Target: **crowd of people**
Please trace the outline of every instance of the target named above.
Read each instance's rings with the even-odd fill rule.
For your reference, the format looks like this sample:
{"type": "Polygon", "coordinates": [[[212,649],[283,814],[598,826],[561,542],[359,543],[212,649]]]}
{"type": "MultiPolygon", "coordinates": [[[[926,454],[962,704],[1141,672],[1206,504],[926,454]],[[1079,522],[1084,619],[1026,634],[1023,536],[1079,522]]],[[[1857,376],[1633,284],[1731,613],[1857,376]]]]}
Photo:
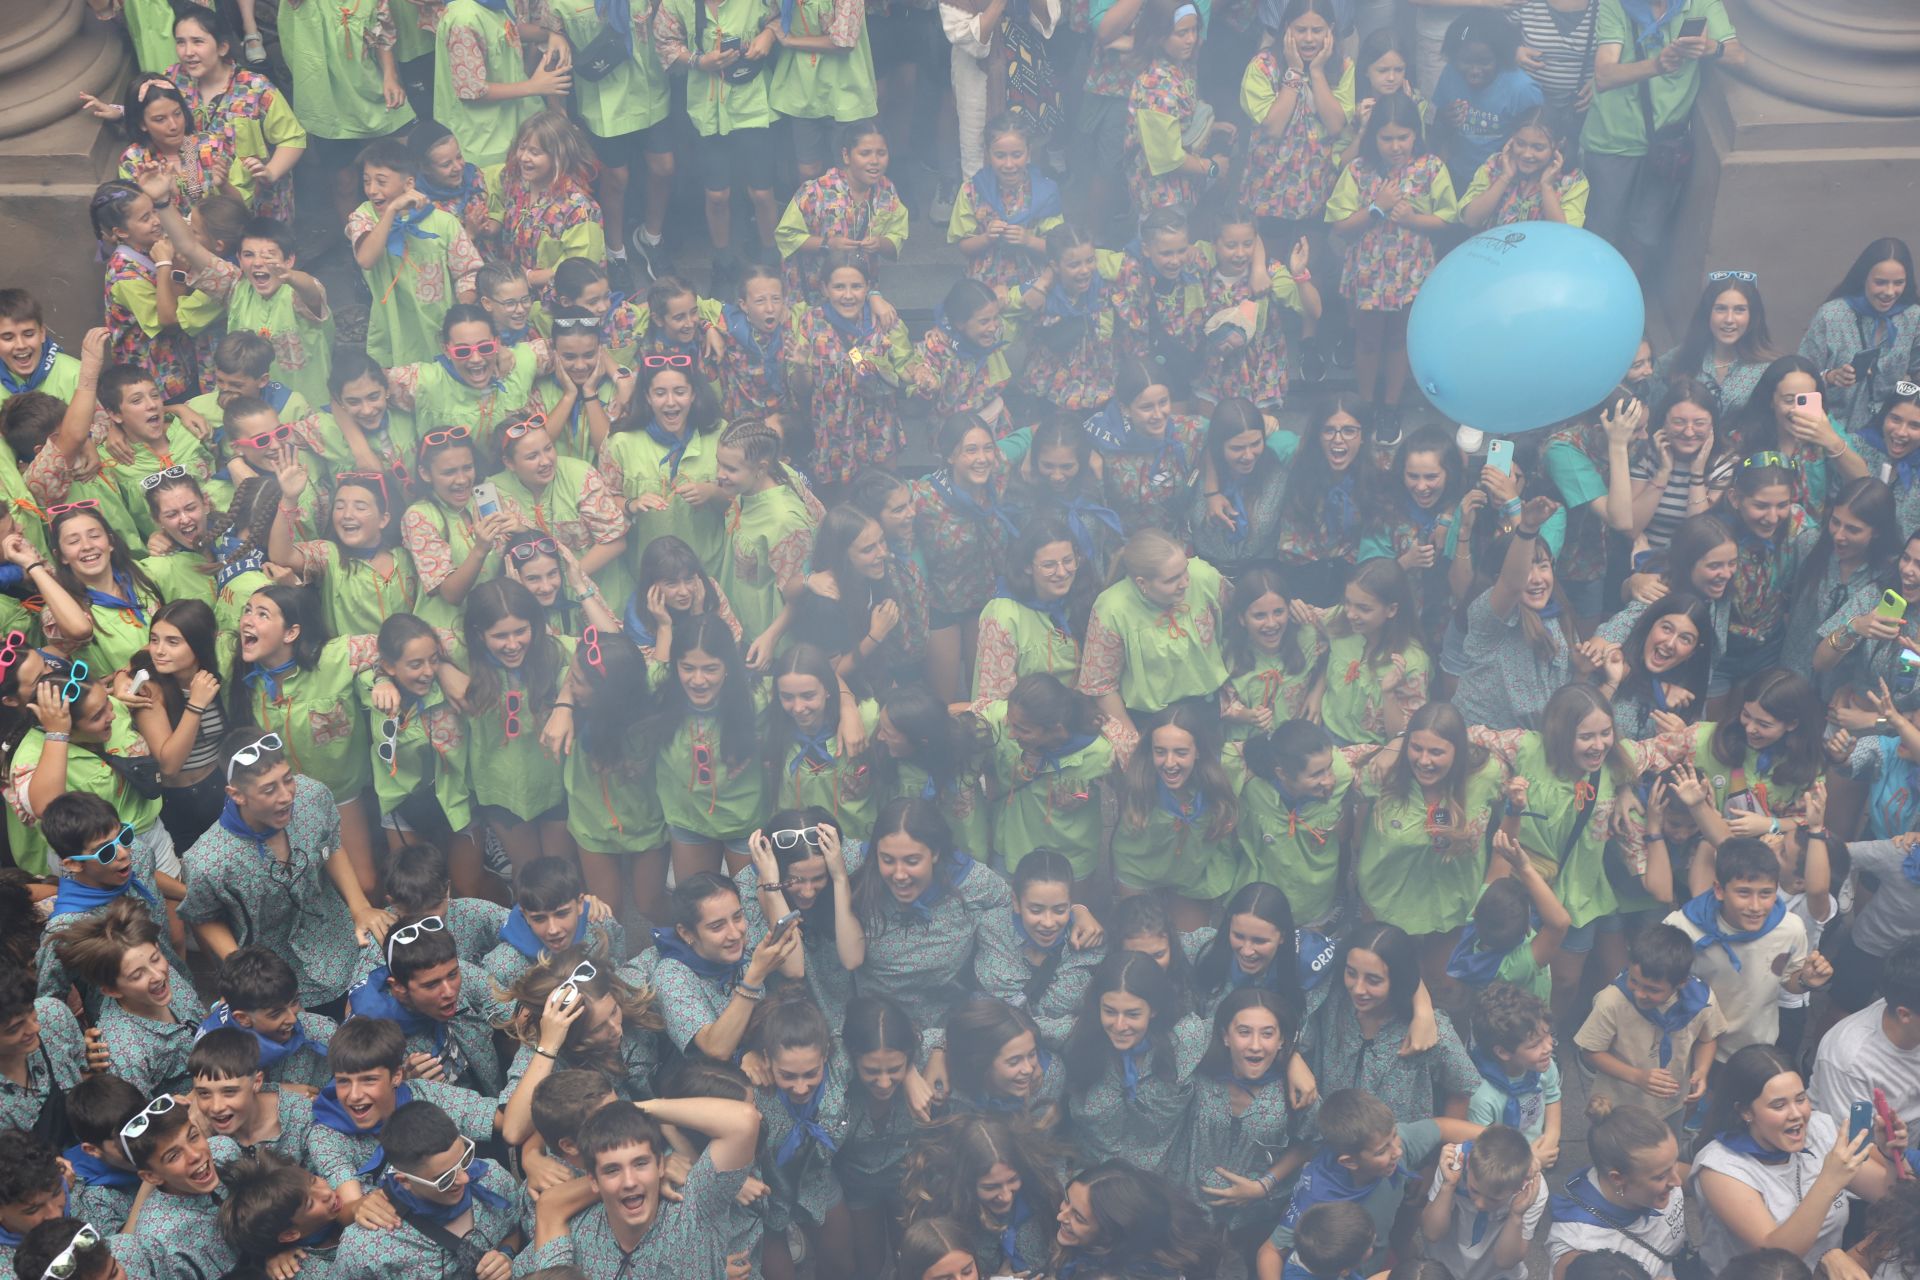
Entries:
{"type": "Polygon", "coordinates": [[[1540,219],[1588,226],[1651,274],[1670,235],[1703,65],[1742,60],[1720,0],[1524,0],[1492,7],[1340,1],[693,0],[89,0],[128,33],[140,67],[121,103],[84,102],[130,141],[88,210],[105,265],[103,322],[62,351],[23,262],[0,290],[0,731],[8,862],[0,884],[0,1275],[30,1280],[646,1280],[1208,1280],[1527,1280],[1652,1280],[1900,1280],[1920,1274],[1920,916],[1920,324],[1913,255],[1900,239],[1831,247],[1836,285],[1791,354],[1769,332],[1757,263],[1712,270],[1677,342],[1647,340],[1600,405],[1517,440],[1454,430],[1407,394],[1406,315],[1437,256],[1474,230],[1540,219]],[[929,324],[882,287],[922,211],[944,224],[957,275],[929,324]],[[1586,1165],[1560,1157],[1584,1099],[1586,1165]],[[706,214],[669,222],[689,172],[706,214]],[[704,241],[711,282],[673,272],[704,241]]]}

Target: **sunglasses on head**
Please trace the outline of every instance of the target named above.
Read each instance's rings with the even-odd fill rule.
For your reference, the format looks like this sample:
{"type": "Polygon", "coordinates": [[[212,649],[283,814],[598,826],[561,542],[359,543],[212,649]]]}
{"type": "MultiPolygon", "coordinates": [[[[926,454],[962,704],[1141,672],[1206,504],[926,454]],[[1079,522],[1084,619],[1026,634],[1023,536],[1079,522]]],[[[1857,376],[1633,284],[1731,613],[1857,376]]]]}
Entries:
{"type": "Polygon", "coordinates": [[[69,704],[76,702],[85,692],[85,682],[89,675],[89,665],[83,660],[75,659],[68,670],[62,690],[63,700],[69,704]]]}
{"type": "Polygon", "coordinates": [[[504,728],[506,740],[516,740],[521,731],[521,721],[520,712],[522,704],[522,695],[519,691],[509,690],[505,692],[505,723],[504,728]]]}
{"type": "Polygon", "coordinates": [[[437,1178],[429,1179],[394,1168],[395,1175],[417,1185],[430,1188],[435,1191],[444,1193],[450,1191],[461,1174],[470,1168],[475,1158],[475,1145],[472,1139],[462,1136],[463,1149],[455,1164],[437,1178]]]}
{"type": "Polygon", "coordinates": [[[792,849],[803,843],[810,847],[819,847],[820,837],[817,827],[806,828],[777,830],[771,833],[771,839],[775,847],[782,850],[792,849]]]}
{"type": "Polygon", "coordinates": [[[250,767],[257,763],[267,752],[276,752],[283,749],[283,741],[277,733],[268,733],[250,744],[236,751],[229,761],[226,772],[226,781],[231,784],[235,767],[250,767]]]}
{"type": "Polygon", "coordinates": [[[81,1267],[78,1254],[90,1251],[100,1245],[103,1239],[102,1234],[90,1224],[83,1222],[67,1246],[53,1258],[42,1274],[41,1280],[72,1280],[81,1267]]]}
{"type": "Polygon", "coordinates": [[[513,545],[507,549],[507,554],[517,561],[524,563],[539,555],[558,556],[558,545],[552,537],[543,536],[513,545]]]}
{"type": "Polygon", "coordinates": [[[598,969],[589,961],[581,961],[569,976],[556,988],[556,992],[568,991],[578,994],[581,984],[593,981],[598,975],[598,969]]]}
{"type": "Polygon", "coordinates": [[[497,339],[488,339],[476,343],[456,344],[448,344],[444,349],[446,355],[452,360],[464,360],[477,356],[491,356],[499,351],[501,345],[497,339]]]}
{"type": "Polygon", "coordinates": [[[360,471],[345,471],[336,474],[336,499],[341,484],[345,482],[358,482],[366,487],[377,489],[383,509],[390,506],[388,490],[384,473],[360,471]]]}
{"type": "Polygon", "coordinates": [[[501,433],[505,441],[517,440],[536,430],[545,430],[548,420],[545,414],[536,413],[506,426],[501,433]]]}
{"type": "Polygon", "coordinates": [[[98,511],[100,505],[98,500],[89,498],[77,501],[52,505],[45,510],[45,514],[49,520],[69,512],[78,511],[98,511]]]}
{"type": "Polygon", "coordinates": [[[236,444],[256,449],[264,449],[291,439],[293,435],[293,428],[287,424],[281,424],[270,430],[248,436],[235,438],[236,444]]]}
{"type": "Polygon", "coordinates": [[[0,675],[17,662],[21,649],[26,646],[27,638],[26,634],[19,630],[13,630],[8,633],[3,646],[0,646],[0,675]]]}
{"type": "Polygon", "coordinates": [[[110,864],[117,859],[119,851],[124,848],[130,851],[133,846],[135,833],[131,823],[123,823],[116,836],[89,852],[70,856],[65,860],[73,862],[94,860],[102,864],[110,864]]]}
{"type": "Polygon", "coordinates": [[[472,432],[467,426],[459,425],[444,429],[428,432],[421,440],[421,449],[458,441],[469,441],[472,437],[472,432]]]}
{"type": "Polygon", "coordinates": [[[139,1112],[121,1126],[118,1136],[123,1153],[130,1164],[136,1164],[129,1148],[130,1140],[139,1138],[148,1131],[153,1120],[174,1110],[178,1104],[172,1095],[162,1094],[151,1101],[139,1112]]]}
{"type": "Polygon", "coordinates": [[[1711,283],[1718,283],[1729,279],[1745,283],[1757,283],[1757,273],[1750,270],[1716,270],[1708,273],[1707,279],[1711,283]]]}
{"type": "Polygon", "coordinates": [[[688,354],[674,354],[650,355],[642,357],[641,362],[645,368],[660,368],[664,367],[681,368],[690,368],[694,360],[688,354]]]}
{"type": "Polygon", "coordinates": [[[1920,396],[1920,384],[1900,379],[1896,384],[1895,389],[1897,394],[1903,397],[1912,396],[1920,396]]]}
{"type": "Polygon", "coordinates": [[[1774,451],[1765,451],[1743,458],[1740,463],[1741,468],[1760,467],[1776,467],[1791,470],[1797,470],[1800,463],[1795,459],[1790,459],[1774,451]]]}
{"type": "Polygon", "coordinates": [[[430,915],[395,929],[387,936],[386,955],[390,968],[395,946],[411,946],[426,934],[442,932],[446,928],[444,919],[437,915],[430,915]]]}
{"type": "Polygon", "coordinates": [[[589,666],[597,670],[603,670],[603,653],[601,648],[597,626],[589,625],[584,629],[582,637],[582,646],[585,659],[589,666]]]}
{"type": "Polygon", "coordinates": [[[178,465],[174,465],[142,477],[140,483],[143,491],[152,491],[168,480],[187,478],[188,473],[185,467],[178,465]]]}
{"type": "Polygon", "coordinates": [[[575,330],[597,332],[602,322],[595,317],[588,316],[584,317],[551,317],[551,324],[556,331],[575,330]]]}

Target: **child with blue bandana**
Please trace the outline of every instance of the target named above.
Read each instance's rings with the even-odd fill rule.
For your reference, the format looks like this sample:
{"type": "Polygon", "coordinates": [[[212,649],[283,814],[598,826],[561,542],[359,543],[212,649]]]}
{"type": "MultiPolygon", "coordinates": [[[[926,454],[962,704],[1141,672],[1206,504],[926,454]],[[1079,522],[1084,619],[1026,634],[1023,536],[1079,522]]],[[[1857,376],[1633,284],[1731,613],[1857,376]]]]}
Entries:
{"type": "Polygon", "coordinates": [[[1824,985],[1832,976],[1832,967],[1821,954],[1811,953],[1804,924],[1779,900],[1780,863],[1772,848],[1757,837],[1735,837],[1724,842],[1715,853],[1713,887],[1689,901],[1665,920],[1688,934],[1695,951],[1693,972],[1711,988],[1728,1025],[1716,1045],[1716,1057],[1721,1063],[1749,1044],[1773,1044],[1779,1035],[1778,996],[1781,990],[1796,994],[1824,985]]]}
{"type": "Polygon", "coordinates": [[[146,1099],[136,1087],[114,1075],[96,1075],[73,1086],[66,1094],[66,1108],[74,1142],[61,1153],[73,1171],[67,1211],[104,1232],[119,1231],[129,1218],[141,1181],[117,1138],[120,1128],[143,1108],[146,1099]]]}
{"type": "Polygon", "coordinates": [[[270,1260],[297,1265],[296,1280],[329,1280],[342,1233],[335,1220],[339,1199],[326,1180],[285,1155],[264,1148],[246,1154],[228,1170],[229,1196],[221,1220],[222,1234],[249,1270],[266,1267],[270,1260]]]}
{"type": "Polygon", "coordinates": [[[219,970],[216,985],[217,999],[202,1027],[203,1034],[228,1025],[248,1031],[258,1043],[260,1070],[268,1082],[293,1084],[318,1089],[332,1080],[326,1065],[327,1047],[338,1024],[333,1019],[304,1011],[300,1000],[298,976],[282,956],[258,944],[239,948],[226,957],[219,970]]]}
{"type": "Polygon", "coordinates": [[[542,857],[528,863],[515,874],[515,905],[497,932],[498,942],[480,962],[489,977],[501,988],[509,987],[545,955],[581,948],[598,955],[623,956],[627,951],[624,932],[607,905],[587,892],[578,867],[570,858],[542,857]]]}
{"type": "Polygon", "coordinates": [[[1543,1168],[1556,1163],[1561,1131],[1561,1079],[1554,1057],[1550,1006],[1536,995],[1511,984],[1495,982],[1475,1002],[1472,1018],[1474,1062],[1484,1080],[1469,1100],[1468,1119],[1482,1125],[1504,1124],[1522,1131],[1531,1142],[1543,1168]]]}
{"type": "MultiPolygon", "coordinates": [[[[1420,1165],[1446,1141],[1466,1141],[1478,1136],[1481,1126],[1444,1116],[1411,1123],[1396,1123],[1391,1108],[1365,1090],[1347,1089],[1333,1092],[1324,1099],[1317,1119],[1323,1142],[1295,1184],[1291,1207],[1257,1254],[1258,1280],[1279,1280],[1293,1251],[1302,1215],[1318,1204],[1345,1202],[1360,1205],[1372,1220],[1376,1242],[1388,1240],[1412,1175],[1410,1166],[1420,1165]]],[[[1367,1256],[1368,1263],[1381,1259],[1385,1251],[1377,1248],[1367,1256]]]]}
{"type": "Polygon", "coordinates": [[[1726,1031],[1726,1021],[1706,982],[1690,975],[1695,953],[1688,934],[1666,923],[1647,926],[1632,942],[1627,969],[1596,995],[1586,1020],[1574,1037],[1586,1065],[1596,1073],[1589,1091],[1615,1104],[1643,1107],[1656,1116],[1669,1117],[1704,1094],[1719,1037],[1726,1031]]]}
{"type": "Polygon", "coordinates": [[[21,1129],[0,1130],[0,1276],[14,1280],[13,1254],[26,1234],[42,1221],[65,1214],[69,1195],[68,1178],[52,1147],[38,1137],[21,1129]]]}
{"type": "Polygon", "coordinates": [[[1549,1193],[1544,1178],[1534,1170],[1534,1151],[1523,1133],[1501,1123],[1487,1127],[1474,1141],[1447,1146],[1442,1152],[1421,1220],[1425,1256],[1444,1265],[1453,1280],[1525,1280],[1528,1248],[1544,1217],[1549,1193]]]}
{"type": "Polygon", "coordinates": [[[1353,1202],[1334,1201],[1317,1204],[1302,1214],[1295,1230],[1294,1248],[1282,1270],[1283,1280],[1355,1280],[1360,1266],[1372,1252],[1376,1239],[1374,1225],[1366,1210],[1353,1202]]]}

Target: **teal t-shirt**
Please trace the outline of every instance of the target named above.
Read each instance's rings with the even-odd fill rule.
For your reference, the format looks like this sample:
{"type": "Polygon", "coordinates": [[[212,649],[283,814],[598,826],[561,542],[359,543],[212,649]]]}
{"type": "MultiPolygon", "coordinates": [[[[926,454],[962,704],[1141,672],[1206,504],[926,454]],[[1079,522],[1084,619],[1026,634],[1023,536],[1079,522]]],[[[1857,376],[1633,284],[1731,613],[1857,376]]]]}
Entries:
{"type": "MultiPolygon", "coordinates": [[[[1551,1063],[1539,1079],[1540,1089],[1517,1094],[1519,1123],[1511,1125],[1519,1130],[1531,1141],[1539,1138],[1544,1132],[1547,1106],[1561,1101],[1561,1075],[1557,1063],[1551,1063]]],[[[1510,1093],[1489,1080],[1485,1080],[1470,1097],[1468,1119],[1471,1123],[1486,1125],[1509,1123],[1506,1118],[1510,1093]]],[[[1509,1077],[1509,1084],[1519,1086],[1519,1078],[1509,1077]]]]}

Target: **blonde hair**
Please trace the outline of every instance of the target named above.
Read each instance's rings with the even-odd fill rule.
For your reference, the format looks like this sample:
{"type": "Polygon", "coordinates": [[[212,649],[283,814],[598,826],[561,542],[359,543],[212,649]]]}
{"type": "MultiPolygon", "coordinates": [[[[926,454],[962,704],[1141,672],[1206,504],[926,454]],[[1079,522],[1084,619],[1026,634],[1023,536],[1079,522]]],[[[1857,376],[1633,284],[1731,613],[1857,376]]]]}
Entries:
{"type": "MultiPolygon", "coordinates": [[[[509,160],[516,155],[525,142],[532,141],[554,159],[555,174],[549,191],[556,192],[569,185],[589,191],[598,173],[599,166],[585,134],[562,112],[548,108],[527,119],[516,132],[508,152],[509,160]]],[[[504,176],[504,185],[511,190],[520,190],[519,166],[509,163],[504,176]]]]}
{"type": "Polygon", "coordinates": [[[783,437],[760,418],[743,418],[732,423],[721,435],[717,446],[739,448],[750,466],[765,468],[768,476],[791,489],[796,488],[792,478],[779,459],[784,444],[783,437]]]}
{"type": "Polygon", "coordinates": [[[1129,577],[1150,577],[1175,554],[1185,556],[1185,546],[1163,530],[1149,527],[1138,530],[1127,540],[1118,553],[1118,568],[1129,577]]]}

